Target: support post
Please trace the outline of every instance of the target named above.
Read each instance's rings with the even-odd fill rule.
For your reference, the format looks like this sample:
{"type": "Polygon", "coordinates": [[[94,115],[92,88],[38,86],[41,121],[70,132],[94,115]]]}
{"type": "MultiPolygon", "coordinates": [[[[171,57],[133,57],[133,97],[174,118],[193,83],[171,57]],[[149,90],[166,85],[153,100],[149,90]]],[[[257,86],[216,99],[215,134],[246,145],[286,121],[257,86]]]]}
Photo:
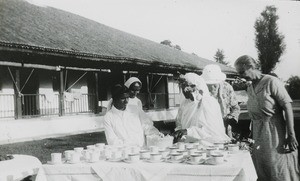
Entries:
{"type": "Polygon", "coordinates": [[[22,97],[20,91],[19,93],[20,83],[20,73],[19,69],[16,69],[15,76],[15,83],[16,83],[14,87],[15,97],[16,104],[15,105],[15,119],[19,119],[22,118],[22,97]]]}
{"type": "Polygon", "coordinates": [[[168,76],[165,76],[164,82],[165,84],[165,108],[168,109],[169,109],[169,96],[168,81],[168,76]]]}
{"type": "Polygon", "coordinates": [[[97,114],[98,114],[100,110],[99,109],[99,104],[98,106],[99,100],[99,72],[95,72],[94,74],[95,78],[95,109],[94,113],[97,114]]]}
{"type": "Polygon", "coordinates": [[[63,69],[61,69],[60,72],[60,82],[59,97],[59,116],[63,116],[65,114],[64,103],[64,88],[65,90],[64,83],[64,76],[63,69]]]}

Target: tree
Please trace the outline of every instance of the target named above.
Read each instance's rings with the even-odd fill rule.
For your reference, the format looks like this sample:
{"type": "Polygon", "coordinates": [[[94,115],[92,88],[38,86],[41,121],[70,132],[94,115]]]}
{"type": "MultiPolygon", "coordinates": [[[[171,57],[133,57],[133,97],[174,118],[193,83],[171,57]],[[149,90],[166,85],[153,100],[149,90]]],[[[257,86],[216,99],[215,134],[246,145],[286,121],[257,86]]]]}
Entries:
{"type": "Polygon", "coordinates": [[[298,76],[292,76],[287,80],[286,84],[286,88],[288,92],[292,99],[300,99],[300,91],[299,93],[300,87],[300,77],[298,76]]]}
{"type": "Polygon", "coordinates": [[[262,73],[267,74],[271,73],[275,68],[277,63],[280,62],[280,58],[283,53],[284,53],[286,46],[284,42],[284,35],[278,32],[277,19],[278,21],[279,17],[276,13],[277,9],[275,6],[266,6],[265,10],[262,12],[260,17],[256,19],[256,21],[254,27],[256,31],[255,32],[255,45],[257,49],[258,53],[258,60],[259,60],[262,73]]]}
{"type": "Polygon", "coordinates": [[[169,40],[165,40],[159,43],[162,44],[176,49],[181,50],[181,47],[178,45],[173,45],[171,41],[169,40]]]}
{"type": "Polygon", "coordinates": [[[216,61],[217,62],[222,64],[227,65],[230,63],[226,61],[224,61],[225,57],[224,52],[222,49],[218,49],[214,57],[214,58],[216,61]]]}

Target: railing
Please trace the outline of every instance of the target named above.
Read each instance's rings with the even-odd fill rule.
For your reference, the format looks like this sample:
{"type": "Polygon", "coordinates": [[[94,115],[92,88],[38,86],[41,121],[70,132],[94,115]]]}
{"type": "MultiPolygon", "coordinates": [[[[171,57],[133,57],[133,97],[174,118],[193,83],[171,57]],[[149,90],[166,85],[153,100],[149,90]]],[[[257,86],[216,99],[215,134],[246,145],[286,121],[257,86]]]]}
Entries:
{"type": "Polygon", "coordinates": [[[58,94],[44,95],[46,94],[23,94],[22,97],[22,117],[32,117],[39,116],[58,115],[59,113],[59,98],[58,94]]]}
{"type": "Polygon", "coordinates": [[[0,94],[0,118],[10,118],[15,116],[14,99],[14,94],[0,94]]]}
{"type": "MultiPolygon", "coordinates": [[[[59,95],[57,94],[51,94],[47,95],[43,94],[23,94],[22,97],[22,117],[35,117],[44,116],[55,115],[59,115],[59,95]]],[[[95,108],[95,95],[89,94],[82,94],[78,95],[78,93],[76,97],[75,95],[72,100],[68,99],[65,99],[64,104],[64,108],[65,114],[84,113],[86,113],[93,112],[95,108]]]]}
{"type": "Polygon", "coordinates": [[[68,100],[65,100],[65,108],[64,106],[65,112],[66,114],[83,113],[87,113],[94,112],[95,108],[96,101],[95,100],[95,95],[93,94],[82,94],[80,95],[74,96],[74,97],[68,100]]]}

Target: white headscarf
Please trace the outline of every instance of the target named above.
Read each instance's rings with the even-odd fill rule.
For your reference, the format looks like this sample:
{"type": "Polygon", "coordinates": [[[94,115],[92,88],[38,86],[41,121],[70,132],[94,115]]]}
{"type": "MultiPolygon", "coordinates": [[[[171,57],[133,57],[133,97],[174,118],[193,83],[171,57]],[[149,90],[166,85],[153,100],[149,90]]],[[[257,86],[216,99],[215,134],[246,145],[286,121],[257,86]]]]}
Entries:
{"type": "Polygon", "coordinates": [[[207,86],[203,78],[195,73],[186,73],[183,77],[188,83],[196,85],[196,87],[198,91],[202,90],[203,94],[203,96],[205,96],[209,95],[209,91],[207,86]]]}
{"type": "Polygon", "coordinates": [[[139,82],[142,86],[142,82],[136,77],[132,77],[128,79],[124,84],[128,89],[131,85],[132,84],[135,82],[139,82]]]}

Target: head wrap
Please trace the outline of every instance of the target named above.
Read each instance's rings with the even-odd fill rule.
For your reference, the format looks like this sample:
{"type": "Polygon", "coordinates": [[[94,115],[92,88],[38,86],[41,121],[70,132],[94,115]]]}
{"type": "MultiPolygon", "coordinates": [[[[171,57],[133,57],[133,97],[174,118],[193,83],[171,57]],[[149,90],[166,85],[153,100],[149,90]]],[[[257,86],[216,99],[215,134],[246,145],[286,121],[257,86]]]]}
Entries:
{"type": "Polygon", "coordinates": [[[124,84],[128,89],[132,84],[136,82],[140,83],[141,86],[142,84],[142,82],[136,77],[132,77],[128,79],[124,84]]]}
{"type": "Polygon", "coordinates": [[[209,95],[209,91],[207,86],[203,78],[197,74],[195,73],[186,73],[183,77],[184,80],[191,84],[194,84],[198,90],[202,90],[203,94],[203,96],[205,95],[209,95]]]}

